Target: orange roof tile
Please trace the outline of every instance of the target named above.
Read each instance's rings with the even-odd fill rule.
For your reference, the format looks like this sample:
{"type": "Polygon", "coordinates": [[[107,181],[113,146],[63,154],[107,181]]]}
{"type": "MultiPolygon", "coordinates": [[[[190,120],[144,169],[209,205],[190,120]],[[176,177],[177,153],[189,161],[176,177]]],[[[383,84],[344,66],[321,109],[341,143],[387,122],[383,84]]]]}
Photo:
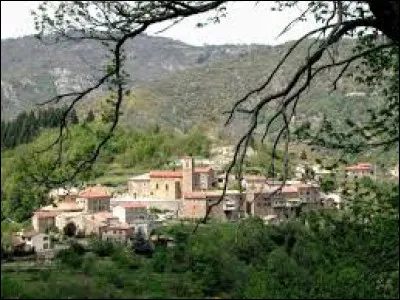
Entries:
{"type": "Polygon", "coordinates": [[[107,188],[99,186],[95,186],[97,187],[90,187],[81,192],[80,192],[79,196],[83,198],[102,198],[109,197],[111,196],[107,188]]]}
{"type": "Polygon", "coordinates": [[[284,186],[282,189],[282,193],[296,193],[298,192],[298,188],[295,186],[284,186]]]}
{"type": "Polygon", "coordinates": [[[194,172],[197,173],[206,173],[210,172],[211,169],[212,171],[212,167],[206,166],[202,167],[199,167],[195,168],[194,172]]]}
{"type": "Polygon", "coordinates": [[[354,165],[348,166],[344,169],[347,170],[356,170],[354,171],[361,170],[359,171],[364,170],[368,170],[372,169],[372,165],[368,164],[357,164],[359,165],[354,165]]]}
{"type": "Polygon", "coordinates": [[[151,171],[150,174],[150,178],[182,178],[182,172],[180,171],[161,170],[160,170],[155,170],[157,171],[151,171]]]}
{"type": "MultiPolygon", "coordinates": [[[[297,186],[296,186],[287,185],[283,186],[280,192],[281,193],[297,193],[298,191],[298,190],[297,186]]],[[[277,187],[269,188],[267,190],[268,193],[272,193],[280,188],[279,186],[275,186],[277,187]]]]}
{"type": "Polygon", "coordinates": [[[39,210],[34,212],[34,216],[35,216],[40,219],[43,218],[48,218],[55,217],[60,213],[57,211],[49,211],[39,210]]]}

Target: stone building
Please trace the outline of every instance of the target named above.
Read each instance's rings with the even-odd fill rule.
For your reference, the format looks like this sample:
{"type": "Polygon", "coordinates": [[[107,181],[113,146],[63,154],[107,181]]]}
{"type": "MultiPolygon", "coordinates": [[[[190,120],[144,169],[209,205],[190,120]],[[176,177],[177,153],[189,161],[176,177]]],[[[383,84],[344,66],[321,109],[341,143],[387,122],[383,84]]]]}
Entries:
{"type": "Polygon", "coordinates": [[[61,213],[55,217],[55,225],[60,232],[62,232],[67,224],[71,222],[75,224],[77,230],[77,234],[79,232],[85,233],[85,221],[84,216],[82,212],[63,212],[65,213],[61,213]]]}
{"type": "Polygon", "coordinates": [[[40,252],[52,249],[54,248],[54,245],[51,240],[48,234],[46,234],[32,231],[30,232],[22,232],[19,234],[19,238],[22,243],[24,243],[24,247],[26,251],[30,251],[32,250],[36,252],[40,252]]]}
{"type": "Polygon", "coordinates": [[[133,224],[135,220],[143,220],[143,221],[148,219],[147,206],[147,204],[143,203],[137,203],[133,202],[131,203],[124,203],[117,206],[113,208],[113,216],[117,217],[120,222],[129,224],[133,224]]]}
{"type": "Polygon", "coordinates": [[[216,180],[215,176],[215,172],[212,167],[207,166],[195,167],[194,159],[191,157],[182,157],[181,162],[182,168],[178,170],[154,170],[148,173],[130,178],[128,182],[128,193],[135,198],[148,198],[170,200],[182,199],[183,193],[190,192],[196,190],[208,190],[212,188],[216,180]]]}
{"type": "Polygon", "coordinates": [[[224,199],[219,204],[218,202],[222,195],[222,190],[216,190],[212,191],[195,191],[184,194],[184,198],[182,201],[182,207],[179,213],[179,218],[196,219],[204,218],[209,207],[212,206],[209,217],[213,219],[222,220],[234,220],[238,218],[240,213],[243,208],[243,205],[240,200],[241,196],[240,191],[231,190],[226,192],[224,199]]]}
{"type": "Polygon", "coordinates": [[[130,226],[126,224],[119,224],[115,223],[117,224],[112,224],[106,227],[102,230],[101,237],[104,240],[112,241],[116,242],[125,243],[129,242],[130,240],[133,236],[134,231],[133,227],[130,226]]]}
{"type": "Polygon", "coordinates": [[[88,214],[84,215],[85,231],[85,235],[96,235],[101,236],[102,233],[104,229],[111,225],[115,224],[119,224],[119,221],[117,217],[113,216],[111,212],[103,211],[104,212],[99,212],[91,214],[88,214]]]}
{"type": "Polygon", "coordinates": [[[356,179],[365,176],[373,176],[374,174],[374,169],[372,165],[373,164],[367,163],[358,163],[360,164],[347,166],[345,169],[345,178],[352,179],[356,179]]]}
{"type": "Polygon", "coordinates": [[[45,233],[55,227],[55,217],[60,213],[56,211],[51,211],[37,210],[33,215],[32,220],[32,224],[35,231],[39,233],[45,233]]]}
{"type": "Polygon", "coordinates": [[[82,208],[85,213],[94,213],[102,211],[106,211],[110,210],[110,201],[111,195],[107,188],[99,186],[94,187],[90,187],[79,193],[79,197],[76,199],[76,203],[82,208]]]}
{"type": "Polygon", "coordinates": [[[301,184],[284,185],[280,191],[276,192],[279,186],[267,186],[262,190],[249,192],[247,190],[246,199],[246,214],[263,218],[269,216],[275,216],[280,219],[297,216],[302,211],[317,209],[322,207],[322,203],[320,197],[320,189],[318,185],[314,184],[307,184],[299,183],[301,184]]]}
{"type": "Polygon", "coordinates": [[[128,180],[128,190],[129,194],[135,198],[140,197],[149,197],[150,195],[150,173],[147,173],[133,177],[128,180]]]}

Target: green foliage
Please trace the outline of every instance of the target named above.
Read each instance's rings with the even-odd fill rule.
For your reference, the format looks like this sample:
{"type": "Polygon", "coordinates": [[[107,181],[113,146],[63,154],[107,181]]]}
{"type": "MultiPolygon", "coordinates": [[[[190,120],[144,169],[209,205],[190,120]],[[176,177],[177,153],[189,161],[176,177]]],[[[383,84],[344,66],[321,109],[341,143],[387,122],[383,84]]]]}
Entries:
{"type": "MultiPolygon", "coordinates": [[[[24,144],[30,142],[39,135],[42,130],[46,128],[53,128],[58,127],[61,122],[63,115],[67,108],[65,105],[64,107],[58,108],[51,107],[45,110],[40,110],[35,114],[32,110],[30,113],[24,112],[20,113],[16,118],[11,121],[2,121],[1,128],[1,148],[4,149],[13,148],[21,144],[24,144]]],[[[72,108],[67,123],[76,124],[79,122],[77,115],[76,110],[72,108]]]]}
{"type": "Polygon", "coordinates": [[[157,233],[174,238],[174,247],[158,247],[152,257],[136,256],[131,249],[115,244],[110,248],[106,242],[96,241],[97,245],[88,248],[96,252],[83,254],[73,248],[62,252],[62,270],[56,269],[25,281],[23,286],[17,286],[23,276],[34,276],[21,273],[9,273],[6,280],[2,281],[2,295],[13,297],[20,295],[41,295],[46,291],[48,297],[61,298],[77,296],[88,298],[112,296],[116,298],[205,298],[209,297],[274,299],[303,298],[315,299],[336,298],[375,298],[394,299],[399,297],[398,283],[399,265],[398,251],[399,243],[398,229],[399,185],[388,182],[374,182],[368,179],[358,181],[358,188],[345,197],[346,209],[342,211],[331,210],[304,214],[300,219],[277,225],[267,225],[259,218],[249,218],[236,223],[211,223],[200,227],[196,234],[192,235],[193,225],[176,225],[157,229],[157,233]],[[73,289],[66,288],[60,278],[61,274],[76,281],[73,289]],[[97,251],[96,247],[109,247],[105,256],[103,250],[97,251]],[[38,284],[43,291],[36,291],[38,284]]]}
{"type": "Polygon", "coordinates": [[[94,237],[90,239],[89,244],[89,249],[94,252],[94,253],[100,257],[104,257],[112,255],[114,252],[116,247],[114,243],[110,241],[104,241],[100,238],[96,237],[94,237]]]}
{"type": "MultiPolygon", "coordinates": [[[[50,200],[47,196],[48,188],[53,187],[46,184],[46,179],[59,180],[69,176],[74,171],[77,164],[91,155],[102,134],[106,130],[104,125],[93,122],[74,125],[69,130],[69,139],[64,142],[63,164],[55,164],[58,157],[58,147],[53,148],[46,152],[42,152],[58,135],[58,130],[46,130],[31,143],[19,146],[2,152],[1,160],[2,164],[2,219],[9,217],[18,221],[23,221],[29,218],[34,210],[41,205],[48,204],[50,200]]],[[[128,172],[122,174],[123,182],[134,173],[155,168],[164,168],[169,161],[170,157],[191,153],[198,156],[207,156],[209,151],[210,143],[207,137],[198,130],[194,130],[185,135],[161,130],[153,131],[124,130],[118,127],[113,137],[104,148],[92,169],[80,174],[72,184],[79,185],[83,182],[91,181],[113,175],[110,164],[128,172]]]]}
{"type": "MultiPolygon", "coordinates": [[[[276,153],[273,161],[272,147],[269,147],[263,144],[256,144],[256,153],[245,160],[244,164],[246,172],[250,173],[263,175],[268,177],[279,176],[279,178],[283,178],[283,151],[279,147],[276,151],[276,153]],[[274,165],[271,165],[274,160],[274,165]]],[[[291,176],[290,164],[287,169],[288,176],[291,176]]]]}
{"type": "Polygon", "coordinates": [[[337,189],[337,183],[334,177],[333,179],[332,176],[325,176],[320,179],[320,184],[321,190],[325,193],[331,192],[337,189]]]}

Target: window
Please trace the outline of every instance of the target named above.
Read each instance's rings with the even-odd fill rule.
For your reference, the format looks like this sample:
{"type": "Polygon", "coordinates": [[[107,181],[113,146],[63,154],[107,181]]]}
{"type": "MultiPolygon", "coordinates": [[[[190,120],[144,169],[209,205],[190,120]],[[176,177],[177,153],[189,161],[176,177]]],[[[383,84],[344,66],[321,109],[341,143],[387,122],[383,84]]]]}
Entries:
{"type": "Polygon", "coordinates": [[[113,234],[116,234],[116,231],[114,229],[113,234]]]}
{"type": "Polygon", "coordinates": [[[165,187],[166,191],[168,191],[168,184],[166,184],[165,187]]]}
{"type": "Polygon", "coordinates": [[[156,185],[156,189],[160,188],[159,187],[158,182],[156,185]]]}
{"type": "Polygon", "coordinates": [[[48,249],[48,243],[44,243],[43,245],[43,249],[48,249]]]}
{"type": "Polygon", "coordinates": [[[43,239],[45,241],[49,240],[48,239],[48,236],[44,236],[43,239]]]}
{"type": "Polygon", "coordinates": [[[31,241],[31,238],[29,237],[28,236],[27,241],[31,241]]]}

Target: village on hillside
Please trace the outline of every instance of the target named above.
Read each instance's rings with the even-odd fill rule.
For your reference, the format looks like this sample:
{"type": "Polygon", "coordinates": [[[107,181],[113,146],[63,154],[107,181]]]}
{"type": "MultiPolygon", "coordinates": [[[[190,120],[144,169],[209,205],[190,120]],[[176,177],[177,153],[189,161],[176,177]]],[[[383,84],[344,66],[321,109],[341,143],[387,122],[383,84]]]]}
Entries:
{"type": "MultiPolygon", "coordinates": [[[[299,164],[295,169],[294,177],[282,182],[259,175],[244,174],[240,181],[233,174],[229,176],[224,198],[220,201],[225,183],[226,174],[221,167],[229,162],[226,156],[231,156],[233,149],[226,147],[220,151],[221,157],[217,160],[195,159],[190,156],[181,157],[172,170],[151,170],[147,173],[128,178],[126,186],[127,193],[117,194],[107,187],[99,185],[85,187],[81,189],[75,187],[66,189],[60,188],[50,191],[49,198],[53,199],[53,204],[41,207],[34,212],[31,221],[31,230],[18,232],[13,238],[13,248],[53,256],[57,249],[62,249],[62,245],[57,245],[60,236],[83,238],[96,236],[101,239],[129,244],[137,234],[148,240],[157,240],[161,237],[152,235],[153,230],[160,226],[175,222],[195,222],[206,217],[208,208],[212,206],[208,219],[223,222],[234,222],[242,218],[259,217],[266,223],[278,224],[288,219],[297,217],[304,211],[327,209],[344,209],[345,205],[342,200],[340,190],[324,193],[321,189],[319,178],[335,171],[322,169],[316,165],[312,167],[315,176],[311,179],[304,176],[307,167],[299,164]],[[241,186],[241,191],[231,187],[238,187],[238,181],[241,186]]],[[[360,163],[345,167],[342,176],[345,180],[353,180],[367,175],[373,179],[376,175],[372,163],[360,163]]],[[[397,164],[390,174],[393,178],[399,178],[399,165],[397,164]]]]}

